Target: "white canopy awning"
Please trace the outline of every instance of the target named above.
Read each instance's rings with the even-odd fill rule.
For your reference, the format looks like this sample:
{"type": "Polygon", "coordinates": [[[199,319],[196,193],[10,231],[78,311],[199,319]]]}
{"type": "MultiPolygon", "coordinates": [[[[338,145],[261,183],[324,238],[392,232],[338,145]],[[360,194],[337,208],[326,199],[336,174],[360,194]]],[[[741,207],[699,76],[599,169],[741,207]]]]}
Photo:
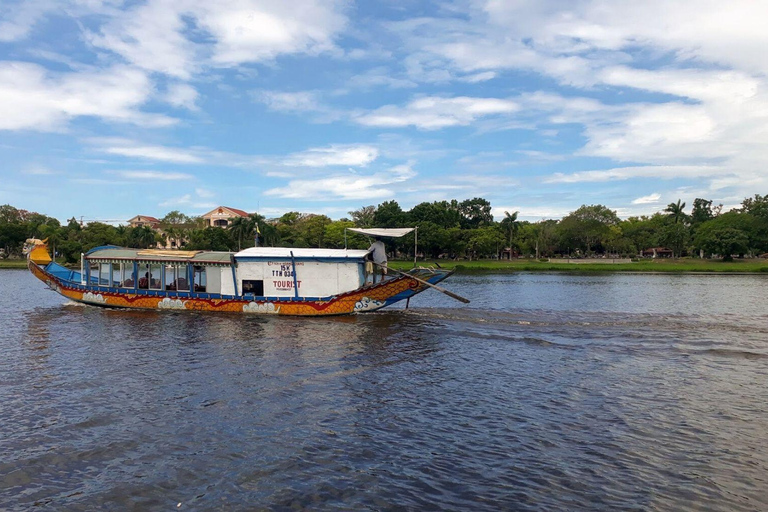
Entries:
{"type": "Polygon", "coordinates": [[[348,228],[349,231],[375,237],[401,237],[409,233],[413,232],[416,228],[348,228]]]}

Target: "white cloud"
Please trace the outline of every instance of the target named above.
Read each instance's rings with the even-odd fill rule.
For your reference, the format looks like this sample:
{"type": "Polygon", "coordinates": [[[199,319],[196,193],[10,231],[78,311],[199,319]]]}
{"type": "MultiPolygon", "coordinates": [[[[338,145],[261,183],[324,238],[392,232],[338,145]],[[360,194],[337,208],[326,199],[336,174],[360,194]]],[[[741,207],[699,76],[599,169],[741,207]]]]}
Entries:
{"type": "Polygon", "coordinates": [[[490,71],[475,73],[461,77],[457,80],[464,82],[473,83],[477,83],[490,80],[494,78],[498,75],[496,72],[490,71]]]}
{"type": "Polygon", "coordinates": [[[282,161],[282,165],[288,166],[311,167],[344,166],[364,167],[378,158],[379,151],[376,147],[365,145],[333,145],[325,148],[313,148],[306,151],[290,155],[282,161]]]}
{"type": "Polygon", "coordinates": [[[29,166],[22,170],[22,173],[28,175],[47,176],[59,174],[57,171],[54,171],[46,167],[41,166],[37,165],[32,165],[34,166],[29,166]]]}
{"type": "Polygon", "coordinates": [[[210,198],[215,197],[215,193],[209,190],[201,188],[197,188],[196,187],[195,192],[199,197],[204,198],[210,198]]]}
{"type": "Polygon", "coordinates": [[[381,86],[389,87],[394,89],[405,88],[413,88],[419,85],[411,80],[394,76],[390,69],[382,67],[377,67],[368,70],[361,74],[353,76],[347,81],[347,85],[354,88],[367,88],[381,86]]]}
{"type": "Polygon", "coordinates": [[[29,129],[47,131],[63,129],[69,120],[76,117],[87,116],[148,126],[166,126],[176,121],[163,115],[142,113],[139,109],[152,94],[152,86],[148,78],[143,72],[123,66],[118,66],[100,71],[87,71],[76,73],[52,73],[35,64],[5,61],[0,63],[0,115],[0,129],[10,130],[29,129]]]}
{"type": "Polygon", "coordinates": [[[540,206],[531,206],[517,205],[515,206],[501,206],[492,208],[492,214],[495,220],[500,221],[506,216],[505,212],[513,213],[518,211],[518,220],[522,220],[534,222],[540,221],[544,219],[559,219],[569,214],[570,210],[556,207],[540,206]]]}
{"type": "Polygon", "coordinates": [[[97,145],[99,151],[110,154],[128,157],[160,161],[164,162],[194,164],[203,163],[205,160],[200,156],[188,150],[155,145],[144,144],[127,139],[113,138],[93,138],[88,141],[97,145]]]}
{"type": "MultiPolygon", "coordinates": [[[[560,95],[542,92],[521,94],[517,100],[521,108],[512,118],[483,123],[486,129],[522,128],[551,130],[550,124],[581,123],[586,141],[575,155],[605,158],[634,165],[697,166],[704,164],[721,169],[728,177],[707,176],[712,186],[749,193],[768,163],[768,152],[762,143],[768,136],[768,63],[762,50],[768,46],[768,34],[763,25],[768,13],[767,2],[697,0],[688,2],[608,0],[546,1],[475,0],[453,5],[456,16],[410,19],[387,26],[409,54],[401,63],[409,79],[420,82],[448,82],[510,71],[538,73],[566,86],[584,89],[588,94],[611,98],[604,103],[582,97],[580,106],[560,95]],[[652,94],[638,95],[638,89],[652,94]]],[[[377,126],[441,126],[461,123],[422,115],[411,121],[415,109],[386,107],[363,118],[372,119],[377,126]]],[[[544,82],[540,87],[551,90],[555,87],[544,82]]]]}
{"type": "Polygon", "coordinates": [[[216,204],[204,201],[200,201],[199,197],[195,197],[191,194],[185,194],[178,197],[168,199],[158,204],[158,206],[163,207],[180,208],[184,207],[189,208],[193,208],[197,210],[213,208],[217,206],[216,204]]]}
{"type": "Polygon", "coordinates": [[[417,175],[409,165],[401,165],[392,168],[385,172],[379,172],[367,175],[361,175],[354,173],[341,174],[314,180],[291,180],[286,187],[269,189],[264,194],[289,199],[327,200],[332,199],[361,200],[377,199],[394,196],[394,189],[385,187],[407,181],[417,175]]]}
{"type": "Polygon", "coordinates": [[[165,181],[186,180],[193,179],[193,176],[185,173],[153,171],[114,171],[115,174],[127,179],[146,181],[165,181]]]}
{"type": "Polygon", "coordinates": [[[556,173],[549,177],[544,179],[544,183],[572,183],[618,181],[636,178],[656,178],[665,179],[710,177],[722,174],[723,168],[715,166],[660,166],[641,166],[614,168],[605,170],[594,170],[577,172],[569,174],[556,173]]]}
{"type": "Polygon", "coordinates": [[[192,204],[192,198],[191,194],[186,194],[181,196],[167,199],[167,200],[158,204],[162,207],[187,206],[192,204]]]}
{"type": "Polygon", "coordinates": [[[315,54],[336,49],[333,40],[347,23],[342,11],[345,4],[339,1],[300,0],[288,3],[263,0],[220,0],[213,2],[198,0],[150,0],[117,14],[97,31],[87,35],[94,46],[114,52],[133,64],[144,69],[187,80],[206,65],[232,67],[243,63],[268,61],[282,54],[308,53],[315,54]]]}
{"type": "Polygon", "coordinates": [[[56,1],[48,0],[27,1],[19,2],[12,6],[7,6],[0,10],[0,42],[11,42],[20,40],[27,37],[34,25],[50,11],[55,10],[58,6],[56,1]]]}
{"type": "Polygon", "coordinates": [[[198,98],[198,92],[190,85],[183,83],[177,83],[169,86],[163,98],[166,102],[173,106],[194,111],[198,109],[196,102],[198,98]]]}
{"type": "Polygon", "coordinates": [[[195,58],[195,45],[184,37],[185,22],[182,16],[186,11],[188,2],[178,1],[150,0],[131,9],[118,13],[96,33],[86,32],[87,38],[92,45],[109,50],[120,55],[130,63],[146,70],[165,74],[183,79],[189,79],[199,66],[198,62],[195,58]]]}
{"type": "Polygon", "coordinates": [[[358,115],[353,119],[358,123],[366,126],[387,127],[397,127],[414,126],[421,129],[431,130],[454,126],[465,126],[482,117],[503,114],[510,114],[519,110],[519,106],[516,102],[504,99],[488,98],[458,97],[448,98],[431,96],[416,98],[404,106],[387,105],[370,112],[358,115]]]}
{"type": "Polygon", "coordinates": [[[305,53],[312,54],[333,50],[335,46],[332,39],[345,27],[348,19],[340,12],[346,3],[336,0],[300,0],[289,2],[273,2],[261,0],[223,0],[217,3],[199,2],[196,12],[199,25],[215,38],[212,60],[217,65],[230,66],[246,62],[257,62],[272,59],[281,54],[305,53]]]}
{"type": "Polygon", "coordinates": [[[660,193],[652,193],[652,194],[634,199],[631,203],[636,205],[639,204],[653,204],[658,203],[661,197],[660,193]]]}
{"type": "Polygon", "coordinates": [[[271,110],[283,112],[307,112],[320,111],[324,109],[319,100],[317,92],[311,91],[287,92],[277,91],[254,91],[253,95],[255,100],[266,105],[271,110]]]}

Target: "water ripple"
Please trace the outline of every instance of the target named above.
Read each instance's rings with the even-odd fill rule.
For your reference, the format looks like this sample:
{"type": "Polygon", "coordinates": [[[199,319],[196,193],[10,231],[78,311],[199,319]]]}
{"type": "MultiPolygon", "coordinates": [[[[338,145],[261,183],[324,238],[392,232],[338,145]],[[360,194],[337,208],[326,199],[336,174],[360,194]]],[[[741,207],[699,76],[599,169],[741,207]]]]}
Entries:
{"type": "Polygon", "coordinates": [[[347,318],[306,319],[118,311],[75,306],[36,286],[25,272],[2,272],[0,349],[5,357],[0,377],[0,508],[13,511],[44,505],[57,510],[131,509],[218,510],[280,509],[345,510],[766,510],[768,458],[764,440],[768,425],[768,316],[753,304],[765,304],[768,294],[763,279],[662,276],[548,276],[532,275],[458,277],[450,287],[473,298],[473,307],[458,308],[438,294],[420,296],[412,308],[347,318]],[[668,298],[670,290],[696,291],[683,305],[668,298]]]}

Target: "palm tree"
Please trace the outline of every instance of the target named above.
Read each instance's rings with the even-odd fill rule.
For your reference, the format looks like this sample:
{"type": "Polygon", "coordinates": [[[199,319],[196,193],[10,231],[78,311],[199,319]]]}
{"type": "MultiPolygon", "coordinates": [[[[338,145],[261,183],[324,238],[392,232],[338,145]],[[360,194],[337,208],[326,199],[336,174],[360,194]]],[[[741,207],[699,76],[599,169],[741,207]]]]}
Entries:
{"type": "Polygon", "coordinates": [[[237,240],[238,246],[238,250],[241,250],[242,242],[244,238],[248,237],[253,233],[254,227],[250,217],[237,217],[231,220],[227,228],[237,240]]]}
{"type": "Polygon", "coordinates": [[[129,246],[145,249],[156,246],[156,241],[155,232],[148,226],[143,226],[130,229],[128,237],[129,246]]]}
{"type": "MultiPolygon", "coordinates": [[[[506,233],[508,237],[510,251],[511,250],[514,236],[515,236],[519,228],[519,222],[517,219],[519,212],[518,210],[511,214],[505,210],[505,218],[501,222],[501,224],[506,233]]],[[[511,252],[510,257],[511,259],[511,252]]]]}
{"type": "Polygon", "coordinates": [[[684,210],[686,203],[678,199],[677,203],[670,203],[664,211],[668,213],[668,216],[672,218],[676,224],[681,221],[685,220],[687,216],[684,212],[684,210]]]}

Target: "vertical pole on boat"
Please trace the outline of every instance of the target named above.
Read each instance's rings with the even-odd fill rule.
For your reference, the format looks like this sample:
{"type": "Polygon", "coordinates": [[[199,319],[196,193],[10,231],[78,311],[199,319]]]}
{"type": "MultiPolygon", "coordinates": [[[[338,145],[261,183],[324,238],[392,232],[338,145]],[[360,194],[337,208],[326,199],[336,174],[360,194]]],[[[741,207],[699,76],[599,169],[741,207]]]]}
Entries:
{"type": "Polygon", "coordinates": [[[298,298],[298,287],[297,283],[296,266],[295,259],[293,251],[290,251],[291,260],[292,264],[292,271],[294,287],[294,298],[298,298]]]}
{"type": "Polygon", "coordinates": [[[80,271],[81,270],[80,275],[81,273],[81,285],[85,285],[84,262],[84,255],[81,251],[80,271]]]}
{"type": "Polygon", "coordinates": [[[416,267],[417,260],[418,242],[418,225],[415,229],[414,255],[414,267],[416,267]]]}
{"type": "Polygon", "coordinates": [[[236,261],[234,255],[235,254],[230,254],[230,258],[232,273],[233,280],[234,294],[236,297],[238,294],[237,282],[236,273],[236,261]]]}

